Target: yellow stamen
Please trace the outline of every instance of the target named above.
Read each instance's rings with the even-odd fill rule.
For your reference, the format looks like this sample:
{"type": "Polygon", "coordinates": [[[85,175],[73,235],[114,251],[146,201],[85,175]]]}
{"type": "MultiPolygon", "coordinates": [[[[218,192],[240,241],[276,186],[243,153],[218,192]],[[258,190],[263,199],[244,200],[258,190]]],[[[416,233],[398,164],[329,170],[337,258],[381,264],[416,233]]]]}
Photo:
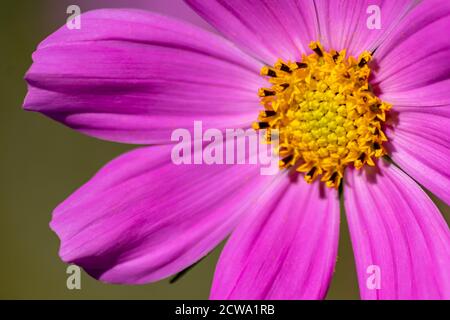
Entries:
{"type": "Polygon", "coordinates": [[[351,56],[346,59],[346,50],[325,52],[320,42],[311,42],[310,47],[315,53],[302,56],[302,62],[295,62],[278,60],[273,67],[262,67],[261,75],[266,76],[271,84],[270,88],[261,88],[258,93],[265,110],[258,115],[258,121],[253,124],[254,130],[267,129],[270,137],[270,129],[279,129],[280,167],[285,169],[296,165],[296,170],[305,173],[304,179],[310,183],[319,177],[329,187],[338,187],[344,175],[345,166],[352,165],[358,170],[366,164],[375,166],[374,158],[379,158],[387,153],[382,143],[388,140],[382,130],[382,124],[391,105],[382,101],[372,92],[368,82],[370,71],[369,63],[372,57],[369,52],[363,52],[357,59],[351,56]]]}

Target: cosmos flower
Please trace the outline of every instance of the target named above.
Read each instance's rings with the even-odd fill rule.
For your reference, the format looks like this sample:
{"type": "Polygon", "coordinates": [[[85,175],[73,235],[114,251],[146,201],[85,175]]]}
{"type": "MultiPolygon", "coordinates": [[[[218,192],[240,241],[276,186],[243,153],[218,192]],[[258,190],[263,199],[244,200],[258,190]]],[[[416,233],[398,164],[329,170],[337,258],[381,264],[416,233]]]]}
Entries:
{"type": "Polygon", "coordinates": [[[89,136],[117,142],[146,145],[113,160],[54,210],[51,226],[61,240],[60,257],[66,262],[78,264],[94,277],[110,283],[140,284],[160,280],[194,264],[231,233],[218,263],[211,291],[212,299],[324,299],[337,261],[341,199],[347,216],[355,258],[362,299],[426,299],[450,297],[450,234],[447,224],[420,184],[449,204],[450,168],[450,91],[450,38],[445,34],[450,28],[450,1],[430,0],[421,2],[405,0],[289,1],[187,1],[189,5],[221,33],[222,37],[177,20],[147,12],[132,10],[99,10],[83,14],[81,30],[59,29],[40,44],[25,78],[30,86],[23,108],[41,113],[89,136]],[[280,173],[275,176],[260,176],[258,165],[176,165],[171,162],[171,132],[177,128],[191,128],[194,120],[202,120],[204,128],[246,128],[280,130],[280,173]],[[368,5],[378,5],[381,13],[381,29],[367,27],[368,5]],[[379,282],[371,286],[371,270],[378,270],[379,282]]]}

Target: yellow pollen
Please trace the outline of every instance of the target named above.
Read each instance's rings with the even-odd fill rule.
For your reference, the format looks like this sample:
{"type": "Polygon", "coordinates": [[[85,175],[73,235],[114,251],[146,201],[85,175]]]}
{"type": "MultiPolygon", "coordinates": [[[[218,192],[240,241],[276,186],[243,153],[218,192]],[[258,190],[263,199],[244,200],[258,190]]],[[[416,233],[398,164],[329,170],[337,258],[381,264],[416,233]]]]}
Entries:
{"type": "Polygon", "coordinates": [[[310,47],[315,53],[302,56],[301,62],[295,62],[278,60],[273,67],[264,66],[260,74],[268,77],[271,87],[258,89],[264,111],[259,112],[258,121],[253,124],[254,129],[268,129],[267,142],[270,143],[270,129],[278,129],[279,143],[280,168],[295,167],[297,171],[304,173],[305,180],[310,183],[319,178],[329,187],[339,187],[346,166],[352,165],[358,170],[366,164],[375,166],[374,158],[379,158],[387,153],[382,143],[388,140],[382,130],[382,125],[386,118],[386,113],[392,106],[382,101],[372,92],[368,80],[371,71],[368,64],[373,56],[368,52],[363,52],[357,59],[351,56],[347,58],[345,50],[326,52],[319,42],[311,42],[310,47]]]}

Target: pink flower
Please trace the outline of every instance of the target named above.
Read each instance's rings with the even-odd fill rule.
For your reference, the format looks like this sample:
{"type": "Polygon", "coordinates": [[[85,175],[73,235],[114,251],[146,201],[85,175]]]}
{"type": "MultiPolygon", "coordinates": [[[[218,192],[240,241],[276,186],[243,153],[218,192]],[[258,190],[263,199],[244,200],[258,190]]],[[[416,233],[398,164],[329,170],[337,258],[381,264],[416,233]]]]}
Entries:
{"type": "MultiPolygon", "coordinates": [[[[83,14],[81,30],[60,29],[41,43],[33,56],[33,64],[26,75],[29,91],[24,104],[24,109],[39,112],[85,134],[106,140],[151,146],[138,148],[110,162],[89,181],[54,210],[51,227],[61,239],[60,257],[65,261],[82,266],[89,274],[105,282],[135,284],[156,281],[178,272],[196,262],[231,234],[217,266],[211,293],[212,299],[320,299],[325,297],[337,258],[340,208],[338,190],[324,185],[338,186],[342,174],[343,200],[353,243],[361,295],[365,299],[429,299],[450,297],[450,231],[437,208],[418,184],[422,185],[449,204],[450,165],[450,70],[449,57],[450,1],[415,1],[348,0],[344,1],[212,1],[188,0],[189,5],[222,34],[223,38],[188,24],[144,11],[126,10],[100,10],[83,14]],[[177,128],[192,128],[193,120],[202,120],[205,128],[250,128],[263,108],[271,112],[259,119],[270,128],[278,128],[287,138],[286,168],[276,176],[261,176],[258,165],[176,165],[171,162],[171,132],[177,128]],[[314,125],[303,118],[301,126],[270,118],[296,120],[288,115],[294,97],[299,109],[310,92],[321,94],[311,104],[323,99],[335,87],[338,91],[328,99],[342,98],[346,120],[351,118],[352,102],[367,108],[354,114],[362,121],[364,111],[369,122],[339,124],[337,104],[329,119],[319,113],[317,120],[329,121],[320,129],[340,127],[348,139],[359,130],[366,132],[370,140],[342,149],[344,155],[330,165],[324,164],[329,154],[319,156],[319,138],[313,137],[313,147],[303,145],[304,128],[314,125]],[[363,78],[347,87],[344,73],[335,74],[319,71],[335,63],[346,68],[352,79],[367,71],[363,78]],[[368,29],[368,5],[378,5],[381,10],[381,29],[368,29]],[[386,108],[386,115],[362,103],[363,92],[386,108]],[[334,50],[343,50],[357,60],[349,67],[337,56],[330,60],[334,50]],[[260,70],[274,65],[275,79],[260,76],[260,70]],[[381,272],[375,288],[369,282],[374,266],[381,272]],[[297,164],[302,166],[310,185],[294,173],[297,164]],[[273,98],[260,98],[257,94],[259,88],[267,88],[273,98]],[[294,65],[302,61],[307,63],[305,74],[294,65]],[[320,79],[310,85],[313,67],[320,79]],[[290,87],[271,87],[278,79],[290,87]],[[387,153],[395,164],[378,158],[387,153]],[[308,47],[311,41],[321,41],[312,45],[316,55],[308,47]],[[381,139],[381,128],[387,137],[387,142],[381,139]],[[367,50],[367,60],[358,57],[367,50]]],[[[332,142],[324,142],[323,148],[332,147],[332,142]]]]}

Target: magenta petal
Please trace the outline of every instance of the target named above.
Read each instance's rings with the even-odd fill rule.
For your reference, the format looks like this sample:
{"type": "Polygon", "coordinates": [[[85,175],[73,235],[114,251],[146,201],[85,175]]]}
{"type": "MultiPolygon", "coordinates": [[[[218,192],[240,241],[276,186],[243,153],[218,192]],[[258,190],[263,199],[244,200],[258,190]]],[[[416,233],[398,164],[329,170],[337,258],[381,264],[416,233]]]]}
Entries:
{"type": "Polygon", "coordinates": [[[202,120],[205,128],[235,128],[250,125],[259,109],[257,89],[266,83],[259,75],[260,63],[247,56],[234,46],[222,38],[185,23],[143,11],[131,10],[100,10],[87,13],[81,16],[82,26],[80,30],[70,30],[64,26],[40,44],[33,56],[34,63],[26,75],[29,91],[24,104],[25,109],[40,112],[75,129],[87,134],[108,140],[131,143],[164,143],[170,141],[171,132],[176,128],[192,128],[193,120],[202,120]]]}
{"type": "Polygon", "coordinates": [[[182,270],[204,256],[230,233],[242,216],[273,176],[261,176],[257,165],[173,165],[170,159],[171,145],[164,145],[138,149],[121,156],[111,162],[98,172],[93,178],[55,209],[51,226],[61,240],[60,255],[64,261],[82,266],[89,274],[103,281],[115,283],[138,284],[159,280],[182,270]]]}
{"type": "Polygon", "coordinates": [[[396,105],[416,105],[425,106],[450,104],[449,82],[450,68],[448,57],[450,53],[450,38],[445,34],[445,30],[450,30],[450,1],[422,1],[402,22],[389,40],[385,41],[376,51],[374,57],[376,59],[377,67],[373,84],[379,87],[382,99],[396,105]]]}
{"type": "Polygon", "coordinates": [[[383,100],[393,105],[393,113],[397,115],[392,122],[393,126],[386,129],[391,145],[390,149],[393,160],[412,177],[445,201],[450,204],[450,198],[448,190],[450,185],[449,162],[449,154],[450,140],[449,136],[450,100],[450,66],[447,61],[450,53],[450,38],[444,34],[444,30],[450,30],[450,2],[430,0],[421,2],[401,23],[391,38],[383,43],[376,51],[375,56],[377,67],[372,84],[377,86],[383,100]]]}
{"type": "Polygon", "coordinates": [[[338,50],[347,49],[347,53],[356,56],[366,50],[373,50],[392,32],[405,15],[409,12],[413,5],[413,1],[409,0],[397,0],[393,1],[375,0],[348,0],[344,1],[324,0],[315,0],[319,22],[321,38],[324,46],[328,49],[334,49],[338,50]],[[381,24],[380,28],[373,28],[369,29],[367,22],[374,13],[371,9],[368,13],[369,7],[374,5],[379,7],[381,15],[381,24]]]}
{"type": "Polygon", "coordinates": [[[249,53],[268,64],[272,64],[279,58],[295,60],[301,58],[301,53],[306,51],[310,41],[318,39],[316,24],[314,5],[313,1],[306,0],[288,1],[271,1],[249,0],[230,1],[208,0],[185,0],[195,11],[225,36],[249,53]]]}
{"type": "Polygon", "coordinates": [[[265,202],[260,204],[260,210],[254,215],[246,218],[233,233],[222,253],[215,274],[211,295],[211,299],[322,299],[326,294],[336,261],[339,230],[339,202],[336,190],[327,189],[317,183],[309,185],[301,179],[295,182],[283,175],[284,181],[264,193],[265,202]]]}
{"type": "MultiPolygon", "coordinates": [[[[447,111],[446,114],[420,112],[420,110],[412,111],[407,108],[401,108],[398,118],[398,123],[392,128],[387,128],[386,132],[389,138],[391,158],[404,170],[412,177],[447,203],[450,204],[450,192],[449,194],[450,183],[450,108],[446,107],[443,111],[447,111]]],[[[431,110],[438,110],[441,108],[428,108],[431,110]]]]}
{"type": "Polygon", "coordinates": [[[380,162],[380,173],[376,174],[353,170],[347,170],[344,191],[346,212],[354,250],[361,296],[364,299],[450,299],[450,275],[447,270],[450,263],[450,233],[445,221],[434,204],[415,182],[394,165],[388,165],[380,162]]]}

